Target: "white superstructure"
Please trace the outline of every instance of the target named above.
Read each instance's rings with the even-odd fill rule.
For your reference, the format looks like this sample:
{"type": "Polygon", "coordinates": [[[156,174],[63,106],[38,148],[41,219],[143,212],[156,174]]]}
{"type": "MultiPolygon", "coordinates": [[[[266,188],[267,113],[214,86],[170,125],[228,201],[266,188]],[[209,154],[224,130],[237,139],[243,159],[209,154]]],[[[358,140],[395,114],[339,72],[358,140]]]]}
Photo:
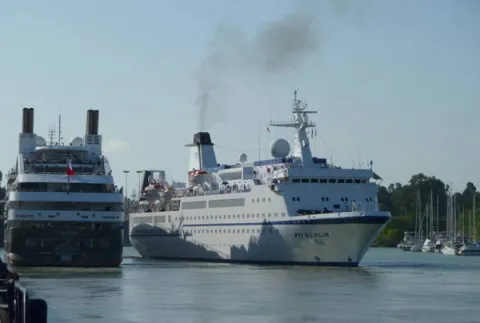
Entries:
{"type": "Polygon", "coordinates": [[[121,262],[122,251],[116,239],[121,239],[121,228],[123,224],[123,194],[115,186],[108,160],[102,153],[102,137],[98,133],[98,110],[89,110],[87,116],[87,127],[85,136],[73,138],[67,145],[62,143],[60,124],[57,142],[52,129],[49,142],[33,132],[33,109],[25,108],[23,112],[23,130],[19,138],[19,150],[15,165],[7,175],[7,190],[5,234],[5,254],[8,261],[15,264],[34,265],[117,265],[121,262]]]}
{"type": "Polygon", "coordinates": [[[130,214],[130,238],[133,246],[142,256],[164,259],[266,263],[332,265],[357,266],[380,231],[390,219],[390,213],[378,210],[377,194],[378,184],[372,181],[381,179],[371,168],[363,169],[344,169],[327,163],[326,159],[313,157],[306,129],[316,127],[307,116],[317,112],[306,110],[306,104],[298,100],[295,92],[292,122],[271,122],[269,126],[288,127],[294,129],[293,150],[290,155],[290,144],[284,139],[275,140],[270,147],[274,159],[248,162],[245,154],[241,154],[239,163],[232,165],[218,164],[209,133],[196,133],[190,148],[190,157],[187,188],[178,189],[168,185],[162,171],[156,180],[152,170],[144,172],[140,210],[130,214]]]}

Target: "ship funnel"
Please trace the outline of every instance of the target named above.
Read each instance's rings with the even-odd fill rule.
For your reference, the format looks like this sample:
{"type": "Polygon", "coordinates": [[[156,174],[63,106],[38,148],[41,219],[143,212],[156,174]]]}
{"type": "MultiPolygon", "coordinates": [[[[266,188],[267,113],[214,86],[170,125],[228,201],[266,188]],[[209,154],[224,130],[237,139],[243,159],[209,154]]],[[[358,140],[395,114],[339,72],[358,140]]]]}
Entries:
{"type": "Polygon", "coordinates": [[[91,131],[91,114],[92,110],[87,110],[86,125],[86,135],[89,135],[91,131]]]}
{"type": "Polygon", "coordinates": [[[98,129],[99,111],[97,110],[89,110],[87,111],[86,130],[86,134],[89,135],[98,135],[98,129]]]}
{"type": "Polygon", "coordinates": [[[33,108],[29,108],[29,133],[34,133],[34,110],[33,108]]]}
{"type": "Polygon", "coordinates": [[[206,169],[213,168],[218,166],[210,135],[208,132],[200,132],[195,134],[194,133],[193,143],[189,146],[191,150],[189,167],[189,171],[196,169],[206,169]]]}
{"type": "Polygon", "coordinates": [[[28,133],[28,124],[29,114],[29,110],[28,108],[24,108],[23,110],[22,123],[22,133],[28,133]]]}
{"type": "Polygon", "coordinates": [[[98,135],[99,121],[99,110],[93,110],[92,116],[93,116],[92,133],[92,134],[97,135],[98,135]]]}
{"type": "Polygon", "coordinates": [[[24,108],[23,110],[22,123],[22,133],[33,133],[34,121],[34,109],[32,108],[24,108]]]}

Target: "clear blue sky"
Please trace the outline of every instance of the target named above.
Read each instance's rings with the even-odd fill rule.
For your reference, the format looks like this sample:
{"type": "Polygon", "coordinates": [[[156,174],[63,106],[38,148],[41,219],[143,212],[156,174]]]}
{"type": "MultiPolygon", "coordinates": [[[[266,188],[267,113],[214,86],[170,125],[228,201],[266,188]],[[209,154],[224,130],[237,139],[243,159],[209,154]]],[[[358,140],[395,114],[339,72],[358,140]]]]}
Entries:
{"type": "MultiPolygon", "coordinates": [[[[150,0],[20,1],[0,1],[0,133],[4,146],[0,159],[0,169],[5,172],[14,164],[21,123],[21,108],[29,105],[36,109],[35,131],[46,137],[48,126],[55,123],[61,110],[65,139],[84,134],[86,109],[100,109],[100,131],[104,138],[104,145],[119,185],[124,183],[122,169],[165,168],[168,178],[183,180],[187,171],[188,151],[184,146],[199,128],[197,98],[200,90],[207,86],[213,101],[206,122],[221,162],[235,162],[240,152],[246,151],[251,159],[258,158],[259,129],[262,158],[268,158],[269,143],[277,136],[291,137],[291,132],[266,131],[266,123],[271,119],[288,118],[292,92],[297,87],[312,109],[317,109],[317,130],[327,144],[317,136],[313,145],[316,156],[332,157],[335,163],[348,167],[372,159],[377,172],[388,182],[406,182],[412,174],[419,172],[437,176],[461,190],[470,179],[480,188],[480,126],[480,2],[475,0],[371,1],[359,2],[340,0],[330,7],[326,2],[281,0],[245,1],[221,0],[150,0]],[[297,33],[272,27],[275,22],[282,19],[297,29],[297,33]],[[201,65],[211,53],[216,53],[208,65],[201,65]],[[293,12],[300,13],[294,18],[288,17],[293,12]],[[296,47],[300,53],[290,53],[296,47]]],[[[130,175],[129,186],[133,187],[137,177],[130,175]]]]}

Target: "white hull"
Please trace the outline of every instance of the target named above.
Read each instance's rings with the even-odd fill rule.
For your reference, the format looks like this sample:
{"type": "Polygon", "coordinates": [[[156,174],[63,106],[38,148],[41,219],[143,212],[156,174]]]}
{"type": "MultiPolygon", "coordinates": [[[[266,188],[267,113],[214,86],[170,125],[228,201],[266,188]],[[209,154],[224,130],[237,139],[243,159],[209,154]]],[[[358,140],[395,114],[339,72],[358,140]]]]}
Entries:
{"type": "Polygon", "coordinates": [[[456,256],[457,254],[455,248],[447,246],[448,247],[444,247],[441,252],[443,252],[441,253],[445,255],[456,256]]]}
{"type": "MultiPolygon", "coordinates": [[[[309,216],[310,220],[305,216],[288,217],[284,220],[252,223],[215,223],[198,225],[185,223],[183,227],[183,233],[177,234],[161,225],[150,223],[135,224],[131,223],[130,232],[130,239],[134,248],[144,257],[177,260],[206,261],[219,261],[253,263],[334,265],[357,266],[380,231],[390,219],[390,214],[386,212],[373,212],[369,213],[349,212],[345,216],[338,213],[331,215],[317,215],[309,216]]],[[[153,216],[160,213],[148,213],[153,216]]]]}
{"type": "Polygon", "coordinates": [[[422,245],[420,244],[414,244],[410,249],[411,252],[422,252],[422,245]]]}

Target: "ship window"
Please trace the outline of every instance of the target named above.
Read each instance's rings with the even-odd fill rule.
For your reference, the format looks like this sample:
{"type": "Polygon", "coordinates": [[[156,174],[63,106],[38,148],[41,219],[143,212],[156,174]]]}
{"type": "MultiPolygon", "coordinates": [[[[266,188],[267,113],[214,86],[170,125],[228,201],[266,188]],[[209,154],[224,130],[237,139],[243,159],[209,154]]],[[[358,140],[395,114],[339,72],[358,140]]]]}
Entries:
{"type": "Polygon", "coordinates": [[[262,198],[262,202],[265,202],[265,198],[262,198]]]}
{"type": "Polygon", "coordinates": [[[355,183],[358,183],[356,184],[361,183],[361,180],[357,179],[355,179],[355,183]]]}
{"type": "Polygon", "coordinates": [[[341,201],[344,201],[344,199],[345,198],[341,197],[341,201]]]}
{"type": "Polygon", "coordinates": [[[309,183],[310,180],[308,179],[302,179],[301,182],[304,183],[309,183]]]}
{"type": "Polygon", "coordinates": [[[362,180],[362,183],[367,183],[367,180],[362,180]]]}
{"type": "Polygon", "coordinates": [[[348,199],[349,198],[345,197],[345,201],[348,201],[348,199]]]}
{"type": "Polygon", "coordinates": [[[257,203],[261,202],[260,201],[259,197],[258,199],[257,197],[257,203]]]}
{"type": "Polygon", "coordinates": [[[282,216],[285,216],[285,212],[282,212],[282,216]]]}
{"type": "Polygon", "coordinates": [[[299,183],[300,181],[300,179],[292,179],[292,183],[299,183]]]}
{"type": "Polygon", "coordinates": [[[340,207],[340,205],[339,204],[335,204],[332,206],[336,209],[339,209],[340,207]]]}
{"type": "Polygon", "coordinates": [[[337,183],[345,183],[345,179],[338,179],[337,183]]]}
{"type": "Polygon", "coordinates": [[[336,183],[336,179],[330,179],[329,178],[328,183],[336,183]]]}
{"type": "Polygon", "coordinates": [[[268,213],[268,217],[271,217],[271,213],[268,213]]]}
{"type": "Polygon", "coordinates": [[[348,179],[347,178],[346,183],[353,183],[353,179],[348,179]]]}
{"type": "Polygon", "coordinates": [[[269,202],[271,202],[271,198],[269,196],[268,201],[269,202]]]}
{"type": "Polygon", "coordinates": [[[323,197],[320,199],[323,201],[325,201],[325,198],[323,197]]]}
{"type": "Polygon", "coordinates": [[[297,201],[300,201],[300,197],[297,197],[297,201]]]}
{"type": "Polygon", "coordinates": [[[257,213],[257,218],[261,217],[259,216],[261,215],[257,213]]]}
{"type": "Polygon", "coordinates": [[[247,214],[247,218],[251,217],[250,216],[250,214],[247,214]]]}
{"type": "Polygon", "coordinates": [[[327,180],[325,179],[320,179],[320,183],[327,183],[327,180]]]}
{"type": "Polygon", "coordinates": [[[326,201],[329,201],[329,197],[326,197],[326,201]]]}
{"type": "Polygon", "coordinates": [[[242,218],[245,218],[245,214],[242,214],[242,218]]]}
{"type": "Polygon", "coordinates": [[[252,203],[255,203],[255,199],[252,199],[252,203]]]}
{"type": "Polygon", "coordinates": [[[26,248],[27,247],[35,247],[36,245],[36,240],[31,238],[27,238],[25,241],[26,248]]]}
{"type": "Polygon", "coordinates": [[[265,213],[262,213],[262,217],[265,218],[265,213]]]}
{"type": "Polygon", "coordinates": [[[316,178],[314,178],[309,181],[312,183],[318,183],[319,180],[316,178]]]}
{"type": "Polygon", "coordinates": [[[274,216],[277,217],[278,215],[278,213],[274,213],[274,216]]]}

